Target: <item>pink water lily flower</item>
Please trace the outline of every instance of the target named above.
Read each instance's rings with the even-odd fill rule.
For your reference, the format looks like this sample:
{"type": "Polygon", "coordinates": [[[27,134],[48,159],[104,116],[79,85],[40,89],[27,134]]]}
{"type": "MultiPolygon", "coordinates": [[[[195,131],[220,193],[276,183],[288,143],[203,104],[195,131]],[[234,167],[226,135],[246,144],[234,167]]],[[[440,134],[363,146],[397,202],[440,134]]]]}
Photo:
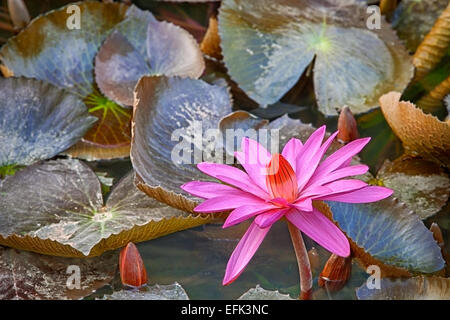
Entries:
{"type": "Polygon", "coordinates": [[[323,126],[314,132],[304,144],[294,137],[286,144],[281,154],[270,154],[260,143],[248,138],[242,138],[242,152],[235,152],[235,156],[246,172],[232,166],[205,162],[198,164],[198,169],[206,174],[224,182],[225,184],[210,182],[193,181],[185,184],[180,188],[193,195],[206,200],[195,208],[195,212],[204,213],[220,212],[232,210],[222,227],[230,227],[250,218],[255,218],[232,254],[227,265],[223,284],[227,285],[234,281],[244,270],[273,224],[284,217],[301,231],[329,251],[343,257],[350,256],[350,247],[347,238],[339,228],[312,205],[312,200],[326,200],[353,203],[364,203],[373,202],[389,197],[393,191],[385,187],[371,186],[364,182],[356,179],[343,179],[347,177],[366,173],[369,168],[365,165],[350,165],[353,156],[360,152],[365,145],[369,142],[370,138],[357,139],[344,146],[323,160],[321,160],[338,132],[333,134],[322,144],[327,129],[323,126]]]}

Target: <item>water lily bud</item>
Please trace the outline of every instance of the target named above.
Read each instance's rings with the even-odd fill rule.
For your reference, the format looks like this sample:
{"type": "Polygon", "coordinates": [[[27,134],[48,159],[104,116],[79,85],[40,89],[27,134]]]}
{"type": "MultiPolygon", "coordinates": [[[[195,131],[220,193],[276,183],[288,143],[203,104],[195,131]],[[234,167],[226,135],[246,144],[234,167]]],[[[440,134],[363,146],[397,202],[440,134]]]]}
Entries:
{"type": "Polygon", "coordinates": [[[23,0],[8,0],[7,5],[8,3],[8,8],[11,19],[15,28],[17,29],[21,29],[27,26],[31,19],[27,8],[23,0]]]}
{"type": "Polygon", "coordinates": [[[349,142],[359,138],[359,134],[356,121],[349,107],[348,106],[344,106],[341,111],[339,116],[338,123],[338,128],[339,132],[337,136],[338,139],[344,142],[349,142]]]}
{"type": "Polygon", "coordinates": [[[122,284],[134,287],[140,287],[147,284],[148,279],[146,270],[142,259],[137,248],[131,241],[127,246],[123,248],[120,254],[119,261],[119,267],[121,278],[122,284]]]}
{"type": "Polygon", "coordinates": [[[319,277],[318,282],[319,286],[325,287],[330,291],[337,291],[343,288],[346,283],[350,277],[351,273],[352,263],[351,265],[352,260],[351,256],[346,258],[341,257],[334,254],[332,254],[328,260],[324,268],[319,277]]]}

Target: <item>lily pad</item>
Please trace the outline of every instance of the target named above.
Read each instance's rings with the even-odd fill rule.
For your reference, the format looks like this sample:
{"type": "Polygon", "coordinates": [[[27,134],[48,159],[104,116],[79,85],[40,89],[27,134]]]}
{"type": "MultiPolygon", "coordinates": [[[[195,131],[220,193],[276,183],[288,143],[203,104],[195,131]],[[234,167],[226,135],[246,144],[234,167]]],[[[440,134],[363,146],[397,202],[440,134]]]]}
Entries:
{"type": "Polygon", "coordinates": [[[68,6],[49,12],[36,18],[21,32],[16,36],[10,39],[0,50],[0,60],[13,75],[41,79],[68,90],[84,99],[90,113],[100,119],[95,126],[85,135],[83,139],[67,152],[72,156],[89,160],[118,158],[129,156],[131,111],[123,108],[102,96],[97,90],[94,78],[94,59],[102,44],[116,25],[126,17],[128,8],[125,4],[90,1],[86,1],[69,5],[76,5],[80,10],[79,28],[68,23],[75,17],[68,10],[68,6]]]}
{"type": "Polygon", "coordinates": [[[364,204],[354,204],[335,202],[327,202],[332,214],[333,219],[351,240],[352,252],[366,265],[374,264],[380,266],[385,276],[407,275],[397,268],[412,272],[433,273],[445,267],[440,248],[434,239],[432,234],[425,226],[418,215],[408,209],[403,205],[391,197],[374,203],[364,204]]]}
{"type": "Polygon", "coordinates": [[[260,285],[258,285],[254,288],[250,289],[238,298],[238,300],[294,300],[288,295],[290,294],[281,294],[278,290],[272,291],[263,289],[260,285]]]}
{"type": "Polygon", "coordinates": [[[417,158],[401,157],[392,162],[387,159],[377,174],[377,179],[385,186],[394,190],[397,197],[409,207],[415,211],[421,219],[425,219],[440,211],[446,204],[450,194],[450,180],[447,174],[435,163],[417,158]]]}
{"type": "Polygon", "coordinates": [[[48,159],[67,149],[81,139],[86,132],[98,119],[89,115],[86,107],[77,96],[43,81],[33,79],[17,78],[0,78],[0,165],[0,172],[3,167],[11,166],[25,166],[44,159],[48,159]]]}
{"type": "Polygon", "coordinates": [[[266,0],[262,1],[224,0],[221,5],[219,17],[219,31],[223,56],[230,75],[248,95],[262,105],[268,105],[276,102],[295,85],[308,66],[314,61],[314,85],[319,110],[326,115],[338,115],[336,110],[347,104],[353,113],[361,113],[378,106],[378,96],[392,90],[404,90],[413,75],[413,68],[410,57],[387,22],[381,18],[381,30],[369,31],[366,25],[367,15],[366,10],[367,6],[355,1],[343,1],[332,0],[322,1],[266,0]]]}
{"type": "Polygon", "coordinates": [[[30,166],[5,179],[0,182],[0,244],[26,250],[58,256],[75,257],[97,256],[108,250],[120,248],[129,242],[137,242],[144,241],[208,222],[208,217],[195,216],[166,206],[148,197],[134,186],[134,173],[130,173],[114,187],[104,206],[103,202],[100,181],[92,170],[77,160],[60,159],[30,166]]]}
{"type": "Polygon", "coordinates": [[[380,106],[385,118],[396,135],[402,140],[405,152],[414,156],[419,156],[445,166],[450,167],[450,124],[442,121],[432,115],[424,113],[413,104],[405,101],[400,101],[401,94],[398,92],[391,92],[380,97],[380,106]]]}
{"type": "Polygon", "coordinates": [[[410,51],[414,52],[415,50],[423,40],[425,36],[432,28],[436,20],[446,7],[448,4],[448,0],[403,0],[397,8],[394,14],[393,24],[399,37],[406,42],[406,46],[410,51]]]}
{"type": "Polygon", "coordinates": [[[92,1],[75,3],[80,9],[80,29],[68,29],[68,19],[71,15],[67,10],[67,6],[57,10],[51,11],[35,19],[17,36],[10,39],[0,50],[0,59],[7,68],[13,72],[15,76],[23,76],[45,80],[57,86],[65,88],[83,97],[93,93],[93,61],[98,50],[112,28],[124,18],[127,9],[126,5],[115,3],[103,3],[92,1]]]}
{"type": "MultiPolygon", "coordinates": [[[[196,205],[198,199],[181,190],[180,186],[189,181],[204,179],[204,175],[196,168],[196,164],[203,161],[202,152],[210,144],[208,140],[208,129],[217,129],[219,120],[231,111],[231,101],[226,88],[208,84],[201,80],[185,78],[158,76],[145,76],[139,81],[135,92],[136,102],[133,120],[131,158],[133,166],[137,174],[137,186],[150,196],[177,208],[191,212],[196,205]]],[[[213,138],[218,130],[209,131],[213,138]]]]}
{"type": "Polygon", "coordinates": [[[112,293],[114,294],[104,296],[104,300],[190,300],[184,289],[181,285],[175,282],[174,284],[170,285],[160,285],[156,284],[152,286],[142,288],[141,290],[123,290],[112,293]]]}
{"type": "Polygon", "coordinates": [[[448,278],[419,276],[417,277],[406,279],[381,279],[380,289],[369,289],[365,284],[356,290],[356,295],[359,300],[450,300],[450,279],[448,278]]]}
{"type": "Polygon", "coordinates": [[[147,75],[163,74],[169,76],[176,76],[197,78],[202,75],[205,65],[201,51],[195,39],[185,30],[171,23],[163,21],[157,21],[150,12],[144,12],[133,6],[129,10],[129,17],[119,24],[116,31],[109,36],[101,48],[96,57],[95,71],[97,83],[100,89],[107,97],[120,104],[127,106],[133,106],[133,90],[140,77],[147,75]]]}
{"type": "Polygon", "coordinates": [[[113,280],[117,266],[118,252],[110,252],[100,257],[84,259],[53,257],[30,252],[7,248],[0,248],[0,300],[39,300],[43,299],[48,300],[75,299],[79,299],[89,295],[94,291],[104,286],[113,280]],[[81,275],[78,289],[75,282],[70,281],[71,274],[73,276],[78,269],[81,275]]]}

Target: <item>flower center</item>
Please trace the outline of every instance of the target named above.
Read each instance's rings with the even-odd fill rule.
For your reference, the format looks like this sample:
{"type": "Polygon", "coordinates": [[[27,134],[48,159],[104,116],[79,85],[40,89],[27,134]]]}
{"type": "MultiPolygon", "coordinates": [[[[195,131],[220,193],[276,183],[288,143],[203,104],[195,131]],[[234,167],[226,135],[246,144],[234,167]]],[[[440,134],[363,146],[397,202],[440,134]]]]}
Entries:
{"type": "Polygon", "coordinates": [[[266,184],[269,192],[274,199],[279,198],[285,199],[289,203],[294,201],[297,197],[297,178],[295,173],[293,169],[289,163],[282,155],[278,154],[273,154],[270,162],[267,168],[266,184]]]}

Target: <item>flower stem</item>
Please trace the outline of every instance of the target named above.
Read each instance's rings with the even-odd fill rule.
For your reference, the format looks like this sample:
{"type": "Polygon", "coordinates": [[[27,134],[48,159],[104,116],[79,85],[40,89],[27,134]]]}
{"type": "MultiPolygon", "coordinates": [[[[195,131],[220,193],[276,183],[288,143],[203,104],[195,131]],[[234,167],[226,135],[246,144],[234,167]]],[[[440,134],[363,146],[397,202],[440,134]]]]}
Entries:
{"type": "Polygon", "coordinates": [[[309,258],[303,239],[301,231],[291,223],[287,222],[294,249],[296,256],[299,270],[300,284],[300,299],[304,300],[308,300],[311,298],[312,288],[312,276],[309,258]]]}

